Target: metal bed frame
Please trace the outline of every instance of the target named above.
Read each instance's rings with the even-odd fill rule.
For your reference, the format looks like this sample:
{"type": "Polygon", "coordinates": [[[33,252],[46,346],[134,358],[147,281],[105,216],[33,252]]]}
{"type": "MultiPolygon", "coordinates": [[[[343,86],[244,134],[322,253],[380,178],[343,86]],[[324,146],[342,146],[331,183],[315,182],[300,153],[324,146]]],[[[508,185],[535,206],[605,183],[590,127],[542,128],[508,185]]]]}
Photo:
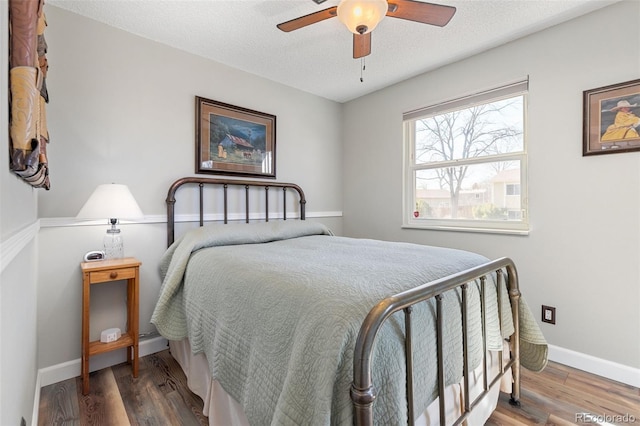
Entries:
{"type": "Polygon", "coordinates": [[[273,187],[282,189],[283,193],[283,220],[287,220],[287,213],[286,194],[288,189],[292,189],[296,191],[299,197],[300,213],[300,220],[305,220],[305,211],[306,199],[303,190],[297,185],[290,183],[269,182],[207,178],[191,177],[187,177],[178,180],[173,183],[170,188],[166,199],[167,209],[167,246],[169,246],[175,241],[175,195],[178,189],[184,185],[191,184],[197,184],[199,187],[199,225],[203,227],[204,221],[204,213],[203,209],[204,201],[204,189],[205,185],[217,186],[222,187],[224,199],[223,205],[224,223],[227,224],[229,219],[228,192],[229,186],[235,186],[244,187],[245,197],[245,222],[249,224],[250,218],[250,199],[249,195],[252,187],[259,187],[263,188],[265,199],[265,213],[264,220],[269,222],[269,189],[273,187]]]}
{"type": "MultiPolygon", "coordinates": [[[[462,296],[461,313],[462,317],[463,355],[463,389],[464,403],[463,412],[453,425],[458,425],[465,421],[475,406],[488,394],[490,389],[510,371],[512,372],[512,391],[510,401],[512,405],[520,406],[520,370],[519,307],[520,293],[516,267],[510,258],[501,258],[422,285],[386,298],[373,307],[363,322],[355,345],[352,383],[350,393],[354,408],[354,422],[358,425],[373,425],[373,407],[376,397],[372,369],[372,356],[377,334],[384,322],[395,313],[403,311],[405,324],[405,354],[408,419],[408,424],[413,426],[415,415],[413,392],[412,306],[436,298],[436,315],[438,370],[438,389],[441,426],[446,424],[445,417],[443,338],[444,323],[442,303],[444,292],[460,289],[462,296]],[[487,277],[491,274],[496,274],[498,288],[506,278],[513,319],[514,334],[508,338],[511,350],[509,361],[505,363],[500,355],[499,373],[489,382],[488,376],[484,293],[487,277]],[[483,357],[483,390],[474,401],[470,402],[467,323],[467,291],[469,283],[479,281],[482,313],[483,357]]],[[[298,185],[290,183],[191,177],[176,180],[169,189],[166,201],[167,207],[167,242],[170,246],[175,240],[175,215],[176,191],[186,185],[199,185],[199,225],[204,226],[204,186],[220,186],[224,195],[223,210],[223,220],[225,224],[229,222],[228,190],[230,186],[244,187],[245,223],[250,221],[250,193],[254,187],[264,192],[265,202],[264,216],[259,219],[269,221],[269,188],[280,188],[283,192],[283,220],[287,220],[287,207],[286,194],[289,189],[296,190],[299,201],[299,220],[305,220],[306,197],[298,185]]],[[[502,316],[500,299],[498,301],[500,324],[502,316]]]]}

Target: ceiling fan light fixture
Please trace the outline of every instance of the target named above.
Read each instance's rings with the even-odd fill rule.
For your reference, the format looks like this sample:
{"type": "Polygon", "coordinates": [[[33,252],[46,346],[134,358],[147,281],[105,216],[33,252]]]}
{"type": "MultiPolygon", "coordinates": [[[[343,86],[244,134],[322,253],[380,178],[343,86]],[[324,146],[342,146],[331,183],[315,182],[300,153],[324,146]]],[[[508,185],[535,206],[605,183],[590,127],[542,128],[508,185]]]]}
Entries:
{"type": "Polygon", "coordinates": [[[341,22],[354,34],[365,34],[371,32],[386,15],[388,8],[387,0],[341,0],[337,8],[337,15],[341,22]]]}

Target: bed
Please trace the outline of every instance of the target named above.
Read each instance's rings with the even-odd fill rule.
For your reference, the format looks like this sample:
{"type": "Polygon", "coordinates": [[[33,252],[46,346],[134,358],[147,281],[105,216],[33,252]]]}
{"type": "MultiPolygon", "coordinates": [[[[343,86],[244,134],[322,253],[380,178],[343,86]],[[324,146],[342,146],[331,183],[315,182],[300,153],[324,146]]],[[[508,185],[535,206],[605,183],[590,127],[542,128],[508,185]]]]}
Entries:
{"type": "Polygon", "coordinates": [[[170,342],[171,352],[185,372],[190,388],[203,399],[210,425],[315,424],[465,424],[482,425],[495,408],[499,390],[510,392],[512,404],[520,404],[520,366],[539,372],[547,363],[547,344],[519,291],[516,268],[509,258],[490,260],[476,253],[422,245],[341,237],[319,222],[305,220],[306,197],[298,185],[285,183],[188,177],[176,181],[169,189],[167,200],[167,250],[161,261],[162,288],[151,321],[170,342]],[[176,194],[179,189],[188,206],[198,206],[197,228],[187,230],[176,240],[176,194]],[[222,213],[205,211],[220,204],[222,213]],[[276,214],[272,212],[273,205],[282,206],[276,214]]]}

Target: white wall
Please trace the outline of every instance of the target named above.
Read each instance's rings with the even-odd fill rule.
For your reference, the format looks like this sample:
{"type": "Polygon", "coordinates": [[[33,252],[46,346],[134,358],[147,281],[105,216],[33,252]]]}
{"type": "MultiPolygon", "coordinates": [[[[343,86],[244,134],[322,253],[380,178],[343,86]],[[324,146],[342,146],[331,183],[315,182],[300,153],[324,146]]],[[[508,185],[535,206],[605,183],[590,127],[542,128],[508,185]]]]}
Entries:
{"type": "Polygon", "coordinates": [[[36,391],[37,365],[37,350],[38,346],[36,317],[37,286],[36,282],[37,274],[35,266],[37,262],[37,238],[23,246],[19,253],[3,270],[1,276],[0,321],[2,325],[0,335],[1,356],[0,379],[0,425],[19,425],[22,416],[30,424],[36,391]]]}
{"type": "Polygon", "coordinates": [[[511,256],[518,266],[523,294],[538,317],[541,303],[557,307],[557,325],[541,324],[549,343],[555,346],[634,368],[640,368],[640,272],[638,268],[640,247],[640,153],[632,153],[582,157],[582,91],[640,78],[640,28],[637,21],[640,14],[640,1],[624,1],[582,17],[417,77],[346,104],[344,119],[344,234],[351,236],[399,240],[474,250],[491,258],[511,256]],[[510,82],[528,75],[530,79],[528,144],[529,150],[530,213],[531,231],[529,236],[518,236],[402,229],[402,112],[510,82]]]}
{"type": "MultiPolygon", "coordinates": [[[[37,266],[37,208],[36,191],[9,172],[8,145],[3,145],[0,152],[0,224],[0,425],[18,425],[23,416],[27,422],[31,421],[37,370],[37,335],[36,320],[37,286],[36,278],[37,266]]],[[[8,1],[0,0],[0,7],[0,81],[0,128],[3,144],[7,142],[8,130],[8,96],[6,89],[8,85],[8,41],[6,36],[8,25],[8,1]]]]}
{"type": "MultiPolygon", "coordinates": [[[[615,40],[638,40],[638,2],[628,1],[348,103],[344,106],[157,44],[47,5],[51,101],[48,110],[52,140],[49,151],[52,190],[35,192],[3,170],[0,181],[1,243],[40,218],[41,229],[33,244],[29,241],[2,274],[0,424],[17,424],[21,415],[28,419],[37,365],[40,369],[80,358],[80,259],[87,250],[98,248],[106,226],[79,226],[73,218],[96,184],[113,181],[128,184],[146,215],[156,218],[163,215],[167,186],[177,178],[194,173],[194,99],[196,95],[277,115],[277,180],[297,182],[307,191],[309,212],[345,212],[345,218],[322,219],[348,235],[409,241],[476,250],[490,257],[510,255],[519,265],[524,294],[535,312],[542,303],[558,307],[558,326],[542,326],[551,344],[636,368],[640,367],[640,271],[637,265],[640,250],[638,153],[581,157],[582,91],[639,77],[639,51],[615,40]],[[528,75],[531,79],[530,112],[530,187],[532,233],[527,237],[401,230],[402,137],[401,114],[405,111],[528,75]],[[19,273],[39,257],[37,277],[19,273]],[[601,32],[603,22],[617,22],[601,32]],[[28,355],[14,350],[23,347],[28,355]]],[[[142,259],[141,332],[152,330],[148,322],[159,286],[157,263],[166,243],[163,223],[123,224],[126,254],[142,259]]],[[[120,320],[123,309],[117,286],[105,289],[94,311],[96,332],[120,320]]],[[[6,22],[6,0],[0,0],[2,23],[6,22]]],[[[3,38],[2,59],[6,70],[7,48],[3,38]]],[[[0,150],[0,163],[7,164],[6,150],[0,150]]],[[[6,108],[5,91],[1,91],[0,104],[6,108]]],[[[0,124],[6,130],[6,115],[3,111],[0,124]]]]}
{"type": "MultiPolygon", "coordinates": [[[[47,29],[49,71],[48,84],[51,100],[48,111],[51,140],[49,155],[51,170],[51,191],[39,193],[40,248],[38,323],[40,349],[38,359],[41,368],[80,359],[81,277],[79,264],[85,252],[100,248],[107,225],[81,226],[73,219],[96,185],[110,182],[127,183],[150,223],[122,224],[126,255],[141,259],[140,332],[152,332],[153,328],[149,322],[160,286],[158,261],[166,246],[165,224],[156,221],[166,213],[165,198],[170,184],[178,178],[194,174],[195,152],[195,95],[276,115],[277,180],[294,182],[302,186],[308,199],[307,210],[311,215],[332,212],[335,217],[321,219],[341,232],[342,176],[341,147],[341,105],[133,35],[49,5],[45,7],[49,25],[47,29]]],[[[92,299],[91,326],[94,339],[103,328],[124,327],[124,298],[120,282],[96,286],[92,299]]]]}

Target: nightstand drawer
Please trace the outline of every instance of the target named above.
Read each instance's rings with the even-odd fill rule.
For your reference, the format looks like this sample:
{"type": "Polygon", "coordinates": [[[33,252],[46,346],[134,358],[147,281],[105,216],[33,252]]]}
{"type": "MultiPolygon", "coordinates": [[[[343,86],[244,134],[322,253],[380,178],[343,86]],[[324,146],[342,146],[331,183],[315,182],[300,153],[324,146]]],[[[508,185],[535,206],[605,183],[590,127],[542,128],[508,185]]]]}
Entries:
{"type": "Polygon", "coordinates": [[[109,281],[121,280],[134,278],[136,274],[136,268],[125,268],[121,269],[118,269],[102,271],[90,272],[90,280],[92,284],[97,283],[109,281]]]}

